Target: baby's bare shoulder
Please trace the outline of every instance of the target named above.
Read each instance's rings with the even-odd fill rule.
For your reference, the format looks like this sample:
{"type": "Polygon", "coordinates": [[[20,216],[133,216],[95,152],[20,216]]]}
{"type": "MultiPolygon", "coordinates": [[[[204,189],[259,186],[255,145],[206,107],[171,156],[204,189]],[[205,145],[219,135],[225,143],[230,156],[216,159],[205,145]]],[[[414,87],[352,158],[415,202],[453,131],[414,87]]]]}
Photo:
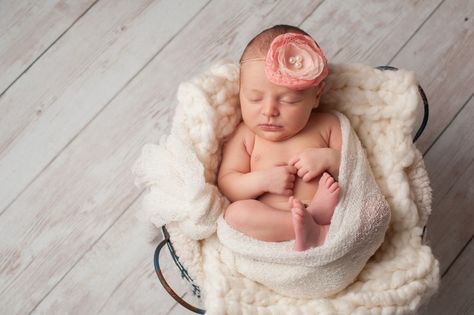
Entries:
{"type": "Polygon", "coordinates": [[[233,135],[231,136],[234,137],[239,138],[244,140],[248,139],[252,139],[255,136],[251,130],[244,122],[240,122],[240,123],[236,128],[233,135]]]}
{"type": "Polygon", "coordinates": [[[311,123],[315,125],[316,126],[325,127],[329,127],[331,128],[336,127],[340,125],[339,118],[335,115],[333,113],[327,112],[318,111],[314,111],[311,116],[311,123]]]}
{"type": "Polygon", "coordinates": [[[317,112],[312,115],[314,130],[319,133],[330,148],[334,148],[340,151],[341,147],[342,137],[340,122],[339,119],[335,114],[327,112],[317,112]]]}
{"type": "Polygon", "coordinates": [[[246,149],[247,153],[251,154],[253,147],[255,136],[248,126],[245,125],[245,123],[241,122],[236,128],[234,132],[227,141],[228,145],[244,145],[245,149],[246,149]]]}

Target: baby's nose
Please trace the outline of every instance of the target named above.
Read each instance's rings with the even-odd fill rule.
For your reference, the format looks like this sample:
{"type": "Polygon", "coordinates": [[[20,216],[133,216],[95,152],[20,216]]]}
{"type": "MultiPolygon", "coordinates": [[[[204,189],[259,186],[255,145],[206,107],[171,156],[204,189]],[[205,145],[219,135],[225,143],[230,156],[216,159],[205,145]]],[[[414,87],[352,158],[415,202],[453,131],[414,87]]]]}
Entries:
{"type": "Polygon", "coordinates": [[[277,102],[273,100],[269,100],[264,104],[263,109],[263,115],[270,117],[278,116],[279,115],[279,111],[277,102]]]}

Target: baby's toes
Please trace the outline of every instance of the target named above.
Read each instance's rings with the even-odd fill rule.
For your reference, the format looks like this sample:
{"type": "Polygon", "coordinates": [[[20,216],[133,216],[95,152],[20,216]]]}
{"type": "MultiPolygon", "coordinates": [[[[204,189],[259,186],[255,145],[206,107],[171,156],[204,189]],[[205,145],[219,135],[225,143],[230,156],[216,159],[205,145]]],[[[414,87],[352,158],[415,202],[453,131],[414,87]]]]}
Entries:
{"type": "Polygon", "coordinates": [[[336,199],[338,199],[340,194],[341,189],[339,188],[341,187],[339,187],[335,188],[332,192],[331,190],[331,195],[336,199]]]}
{"type": "Polygon", "coordinates": [[[338,182],[334,182],[329,186],[328,190],[331,192],[335,192],[338,189],[340,188],[338,182]]]}
{"type": "Polygon", "coordinates": [[[299,200],[295,198],[293,200],[293,205],[291,205],[295,208],[297,208],[301,210],[305,208],[302,202],[299,200]]]}
{"type": "Polygon", "coordinates": [[[294,197],[292,196],[290,196],[288,200],[288,201],[291,207],[293,205],[293,201],[294,197]]]}
{"type": "Polygon", "coordinates": [[[329,173],[325,172],[324,172],[321,177],[320,180],[320,182],[324,182],[330,177],[329,173]]]}
{"type": "Polygon", "coordinates": [[[329,176],[326,180],[326,187],[328,187],[328,188],[332,186],[335,181],[333,177],[331,176],[329,176]]]}
{"type": "Polygon", "coordinates": [[[297,208],[296,213],[299,217],[303,218],[305,214],[305,210],[300,208],[297,208]]]}
{"type": "Polygon", "coordinates": [[[301,221],[304,215],[304,211],[303,213],[302,209],[298,208],[292,208],[293,217],[297,220],[301,221]]]}

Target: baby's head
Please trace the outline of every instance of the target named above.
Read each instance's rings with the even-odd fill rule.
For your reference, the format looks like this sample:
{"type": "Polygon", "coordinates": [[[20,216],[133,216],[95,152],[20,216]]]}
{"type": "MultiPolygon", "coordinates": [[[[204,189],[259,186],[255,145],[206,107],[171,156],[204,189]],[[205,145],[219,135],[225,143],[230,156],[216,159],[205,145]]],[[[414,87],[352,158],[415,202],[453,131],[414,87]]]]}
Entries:
{"type": "Polygon", "coordinates": [[[270,141],[283,141],[295,135],[305,127],[311,114],[312,109],[318,106],[324,83],[321,81],[328,75],[328,66],[324,55],[317,44],[307,33],[296,27],[285,25],[277,25],[260,33],[249,42],[242,55],[241,60],[240,90],[239,95],[244,123],[256,134],[270,141]]]}

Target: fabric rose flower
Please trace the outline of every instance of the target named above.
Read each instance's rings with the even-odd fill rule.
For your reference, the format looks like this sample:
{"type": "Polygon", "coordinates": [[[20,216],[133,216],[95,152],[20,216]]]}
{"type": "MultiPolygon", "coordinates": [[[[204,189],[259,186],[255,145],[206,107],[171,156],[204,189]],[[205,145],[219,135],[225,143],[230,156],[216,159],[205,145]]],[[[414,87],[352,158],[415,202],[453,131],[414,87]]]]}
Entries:
{"type": "Polygon", "coordinates": [[[266,75],[271,82],[277,85],[286,86],[293,89],[304,89],[319,84],[328,74],[328,68],[327,61],[323,53],[319,47],[311,37],[302,34],[294,33],[286,33],[276,37],[272,42],[265,60],[265,69],[266,75]]]}

